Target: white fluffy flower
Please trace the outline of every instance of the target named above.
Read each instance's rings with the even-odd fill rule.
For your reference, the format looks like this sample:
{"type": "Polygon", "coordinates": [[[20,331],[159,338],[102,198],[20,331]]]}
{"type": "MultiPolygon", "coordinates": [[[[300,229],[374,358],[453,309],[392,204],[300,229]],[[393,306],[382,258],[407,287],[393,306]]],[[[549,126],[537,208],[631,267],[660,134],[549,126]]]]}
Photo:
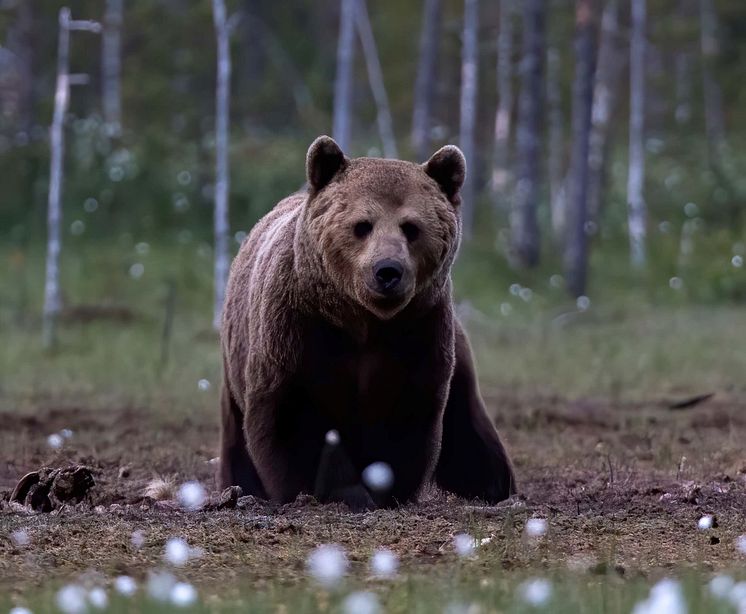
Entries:
{"type": "Polygon", "coordinates": [[[392,578],[397,574],[399,563],[397,555],[389,549],[382,548],[375,551],[371,558],[370,564],[371,570],[375,576],[382,578],[392,578]]]}
{"type": "Polygon", "coordinates": [[[59,590],[56,595],[56,602],[57,608],[65,614],[81,614],[87,611],[86,591],[83,587],[76,585],[66,585],[59,590]]]}
{"type": "Polygon", "coordinates": [[[167,542],[164,551],[164,559],[170,564],[177,567],[185,565],[188,561],[190,557],[190,549],[186,541],[180,538],[170,538],[167,542]]]}
{"type": "Polygon", "coordinates": [[[68,428],[64,428],[66,429],[62,429],[59,433],[64,439],[68,439],[72,438],[73,434],[72,430],[68,428]]]}
{"type": "Polygon", "coordinates": [[[106,590],[100,587],[95,587],[88,592],[88,601],[97,609],[106,609],[109,603],[109,599],[106,590]]]}
{"type": "Polygon", "coordinates": [[[394,480],[394,473],[390,466],[384,462],[375,462],[365,468],[362,474],[363,482],[372,490],[376,492],[381,492],[389,490],[393,484],[394,480]]]}
{"type": "Polygon", "coordinates": [[[57,433],[49,435],[47,439],[47,443],[49,447],[55,450],[62,448],[64,441],[63,437],[57,433]]]}
{"type": "Polygon", "coordinates": [[[198,381],[198,386],[199,390],[204,392],[209,390],[211,386],[209,380],[203,378],[198,381]]]}
{"type": "Polygon", "coordinates": [[[337,430],[332,429],[327,432],[325,436],[325,440],[327,444],[332,445],[338,445],[340,442],[340,436],[337,430]]]}
{"type": "Polygon", "coordinates": [[[371,592],[363,591],[360,591],[349,594],[342,603],[342,611],[346,614],[376,614],[381,611],[380,605],[377,596],[371,592]]]}
{"type": "Polygon", "coordinates": [[[459,556],[464,557],[470,556],[474,553],[476,546],[475,538],[470,535],[465,533],[459,533],[453,537],[453,546],[455,551],[459,556]]]}
{"type": "Polygon", "coordinates": [[[17,547],[23,547],[29,545],[30,541],[30,537],[27,531],[22,529],[20,529],[12,532],[10,536],[12,543],[17,547]]]}
{"type": "Polygon", "coordinates": [[[148,573],[147,592],[150,598],[162,602],[168,601],[170,597],[172,589],[176,583],[175,577],[167,571],[156,571],[148,573]]]}
{"type": "Polygon", "coordinates": [[[746,535],[742,535],[737,538],[736,537],[735,543],[737,550],[742,554],[746,555],[746,535]]]}
{"type": "Polygon", "coordinates": [[[531,518],[526,521],[525,530],[527,535],[532,538],[536,538],[541,537],[545,535],[547,530],[547,523],[546,519],[540,518],[531,518]]]}
{"type": "Polygon", "coordinates": [[[711,529],[713,525],[713,515],[704,515],[699,519],[698,524],[698,529],[703,531],[711,529]]]}
{"type": "Polygon", "coordinates": [[[126,597],[130,597],[135,593],[137,589],[137,585],[134,579],[129,576],[123,576],[125,575],[116,577],[114,583],[114,587],[117,592],[122,595],[126,597]]]}
{"type": "Polygon", "coordinates": [[[136,530],[132,532],[130,540],[133,547],[137,549],[141,548],[145,542],[145,537],[143,531],[139,530],[136,530]]]}
{"type": "Polygon", "coordinates": [[[649,597],[645,600],[637,604],[633,610],[633,614],[687,614],[687,607],[682,588],[679,582],[671,579],[665,579],[660,581],[651,588],[649,597]]]}
{"type": "Polygon", "coordinates": [[[709,592],[714,596],[720,599],[724,599],[728,597],[734,585],[734,581],[732,577],[721,574],[713,577],[710,581],[708,586],[709,588],[709,592]]]}
{"type": "Polygon", "coordinates": [[[9,614],[33,614],[31,610],[25,607],[19,606],[15,606],[17,607],[14,607],[10,610],[9,614]]]}
{"type": "Polygon", "coordinates": [[[178,491],[177,496],[180,505],[184,508],[192,511],[200,509],[205,505],[207,498],[207,494],[205,488],[199,482],[191,481],[181,485],[178,491]]]}
{"type": "Polygon", "coordinates": [[[169,601],[174,605],[178,607],[187,607],[194,604],[197,600],[197,591],[192,585],[184,582],[178,582],[173,585],[170,592],[169,601]]]}
{"type": "Polygon", "coordinates": [[[331,587],[340,581],[347,571],[348,563],[347,557],[345,552],[341,546],[334,544],[320,545],[310,554],[307,560],[307,569],[309,574],[320,584],[324,586],[331,587]]]}
{"type": "Polygon", "coordinates": [[[545,606],[550,599],[552,594],[552,585],[549,580],[542,578],[532,578],[522,583],[519,587],[519,592],[523,601],[532,606],[536,607],[545,606]]]}

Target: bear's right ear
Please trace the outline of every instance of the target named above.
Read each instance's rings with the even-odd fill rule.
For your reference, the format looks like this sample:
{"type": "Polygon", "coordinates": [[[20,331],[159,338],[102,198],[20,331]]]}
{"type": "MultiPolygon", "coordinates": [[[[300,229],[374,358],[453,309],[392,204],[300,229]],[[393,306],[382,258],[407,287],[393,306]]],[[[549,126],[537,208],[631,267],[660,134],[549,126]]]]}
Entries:
{"type": "Polygon", "coordinates": [[[308,150],[306,160],[306,173],[308,182],[312,191],[317,192],[327,185],[335,175],[346,167],[348,161],[337,143],[330,137],[326,135],[317,137],[308,150]]]}
{"type": "Polygon", "coordinates": [[[446,145],[437,151],[423,166],[424,172],[437,182],[444,193],[454,205],[460,204],[459,192],[464,182],[466,175],[466,160],[460,149],[453,145],[446,145]]]}

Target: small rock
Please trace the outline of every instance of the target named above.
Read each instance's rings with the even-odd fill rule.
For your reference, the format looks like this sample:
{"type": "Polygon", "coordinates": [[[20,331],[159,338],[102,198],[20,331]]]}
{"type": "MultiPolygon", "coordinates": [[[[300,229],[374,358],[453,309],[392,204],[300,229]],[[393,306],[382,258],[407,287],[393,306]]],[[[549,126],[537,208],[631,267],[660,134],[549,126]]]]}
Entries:
{"type": "Polygon", "coordinates": [[[234,509],[237,507],[238,501],[242,496],[243,492],[240,486],[230,486],[223,490],[220,496],[217,506],[218,509],[234,509]]]}

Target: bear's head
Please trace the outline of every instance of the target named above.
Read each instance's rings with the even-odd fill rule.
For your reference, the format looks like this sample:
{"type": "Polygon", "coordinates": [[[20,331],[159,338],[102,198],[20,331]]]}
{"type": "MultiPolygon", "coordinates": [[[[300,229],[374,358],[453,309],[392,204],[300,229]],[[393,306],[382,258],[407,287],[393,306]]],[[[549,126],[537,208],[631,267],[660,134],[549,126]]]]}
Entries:
{"type": "Polygon", "coordinates": [[[464,181],[466,170],[465,158],[456,146],[442,147],[423,165],[402,161],[373,158],[348,159],[333,139],[324,135],[316,139],[308,151],[306,164],[309,195],[303,217],[304,235],[316,257],[318,273],[326,277],[321,281],[382,320],[390,319],[403,309],[416,297],[445,286],[458,246],[461,232],[459,191],[464,181]]]}

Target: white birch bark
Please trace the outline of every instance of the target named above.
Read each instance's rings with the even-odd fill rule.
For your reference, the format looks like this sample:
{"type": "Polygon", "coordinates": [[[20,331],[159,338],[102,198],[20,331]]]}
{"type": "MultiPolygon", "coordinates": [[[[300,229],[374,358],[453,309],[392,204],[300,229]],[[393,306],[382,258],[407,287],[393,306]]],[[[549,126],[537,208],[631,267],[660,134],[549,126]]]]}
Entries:
{"type": "Polygon", "coordinates": [[[123,0],[106,0],[106,5],[102,38],[102,57],[101,61],[102,79],[102,102],[105,125],[107,134],[113,137],[119,136],[121,132],[121,30],[123,11],[123,0]]]}
{"type": "Polygon", "coordinates": [[[230,180],[229,163],[229,115],[231,66],[230,49],[230,33],[224,0],[212,0],[217,47],[216,112],[215,140],[216,170],[214,217],[214,241],[215,245],[214,278],[214,298],[213,329],[220,330],[223,306],[228,273],[229,254],[228,245],[229,222],[228,217],[230,180]]]}
{"type": "Polygon", "coordinates": [[[630,60],[630,109],[629,132],[629,160],[627,190],[628,212],[628,229],[630,244],[630,255],[632,265],[637,268],[644,266],[646,261],[646,207],[643,191],[645,172],[644,127],[645,94],[646,18],[646,0],[632,0],[630,60]]]}
{"type": "Polygon", "coordinates": [[[497,87],[498,103],[495,116],[494,137],[494,151],[492,181],[492,190],[497,193],[504,191],[509,182],[510,173],[509,166],[509,145],[512,125],[511,118],[513,103],[513,65],[512,61],[513,47],[513,21],[514,13],[513,0],[501,0],[500,5],[499,24],[497,43],[496,83],[497,87]]]}
{"type": "Polygon", "coordinates": [[[336,72],[334,98],[333,121],[333,137],[343,151],[347,151],[350,143],[352,95],[353,91],[354,42],[355,8],[356,0],[341,0],[336,72]]]}
{"type": "Polygon", "coordinates": [[[462,214],[463,234],[466,241],[472,237],[473,232],[475,205],[475,172],[476,167],[475,132],[478,78],[478,0],[464,0],[464,21],[462,43],[462,60],[461,77],[459,145],[471,170],[466,176],[461,195],[462,199],[462,214]]]}
{"type": "Polygon", "coordinates": [[[370,86],[377,109],[377,123],[385,158],[398,158],[398,153],[393,128],[393,124],[378,53],[371,25],[365,0],[355,0],[355,21],[360,38],[367,70],[370,86]]]}
{"type": "Polygon", "coordinates": [[[435,96],[435,85],[441,13],[441,0],[425,0],[423,8],[423,21],[419,47],[419,59],[414,94],[411,142],[418,160],[424,161],[429,153],[432,104],[435,96]]]}

